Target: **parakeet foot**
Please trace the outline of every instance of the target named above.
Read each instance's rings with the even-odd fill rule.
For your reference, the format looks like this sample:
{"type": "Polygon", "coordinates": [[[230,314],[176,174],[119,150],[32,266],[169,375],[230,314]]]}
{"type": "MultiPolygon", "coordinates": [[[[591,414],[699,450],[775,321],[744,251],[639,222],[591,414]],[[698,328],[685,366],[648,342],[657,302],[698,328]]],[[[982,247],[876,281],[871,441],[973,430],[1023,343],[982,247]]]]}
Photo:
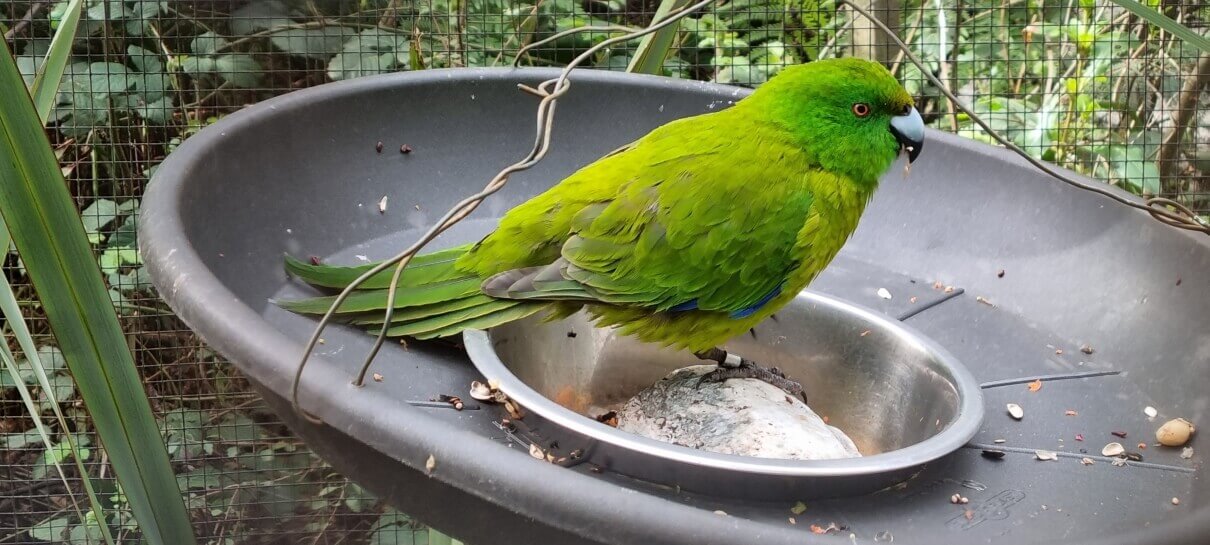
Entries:
{"type": "Polygon", "coordinates": [[[775,386],[807,403],[807,397],[801,384],[789,378],[776,367],[764,367],[755,362],[735,355],[718,348],[695,353],[699,359],[715,361],[720,366],[713,371],[701,376],[697,384],[721,382],[733,378],[754,378],[775,386]]]}

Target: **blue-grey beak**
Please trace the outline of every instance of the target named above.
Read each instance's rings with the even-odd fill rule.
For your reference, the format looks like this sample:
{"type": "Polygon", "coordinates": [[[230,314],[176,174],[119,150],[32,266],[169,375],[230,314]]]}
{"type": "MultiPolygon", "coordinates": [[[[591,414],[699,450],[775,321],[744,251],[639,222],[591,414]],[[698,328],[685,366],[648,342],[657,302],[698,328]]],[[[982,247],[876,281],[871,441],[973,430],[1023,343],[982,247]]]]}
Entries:
{"type": "Polygon", "coordinates": [[[907,113],[894,117],[890,122],[890,130],[901,145],[901,149],[905,150],[908,154],[909,163],[915,160],[921,152],[924,136],[924,123],[918,111],[913,107],[907,113]]]}

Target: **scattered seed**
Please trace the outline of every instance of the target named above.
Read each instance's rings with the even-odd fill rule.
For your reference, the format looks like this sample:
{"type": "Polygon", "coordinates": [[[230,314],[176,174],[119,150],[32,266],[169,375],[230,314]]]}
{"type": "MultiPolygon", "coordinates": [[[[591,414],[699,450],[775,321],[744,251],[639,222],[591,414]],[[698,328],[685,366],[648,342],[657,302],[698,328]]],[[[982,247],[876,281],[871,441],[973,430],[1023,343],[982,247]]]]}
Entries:
{"type": "Polygon", "coordinates": [[[961,497],[959,494],[953,494],[950,498],[950,502],[953,504],[958,504],[961,497]]]}
{"type": "Polygon", "coordinates": [[[363,262],[368,262],[369,260],[367,256],[358,254],[354,256],[359,260],[363,262]]]}
{"type": "Polygon", "coordinates": [[[1018,420],[1023,419],[1024,413],[1022,408],[1018,405],[1014,403],[1008,403],[1006,406],[1008,412],[1013,419],[1018,420]]]}
{"type": "Polygon", "coordinates": [[[959,494],[953,494],[950,499],[951,503],[956,504],[965,504],[969,503],[969,499],[959,494]]]}
{"type": "Polygon", "coordinates": [[[377,153],[382,153],[384,146],[383,142],[379,141],[376,144],[375,148],[377,153]]]}
{"type": "Polygon", "coordinates": [[[1194,451],[1192,447],[1187,447],[1182,450],[1180,457],[1183,459],[1190,459],[1194,456],[1194,451]]]}
{"type": "Polygon", "coordinates": [[[410,154],[413,150],[409,145],[405,144],[402,144],[400,148],[400,153],[405,154],[410,154]]]}
{"type": "Polygon", "coordinates": [[[1004,439],[995,439],[993,442],[996,444],[1002,444],[1006,443],[1006,440],[1004,439]]]}
{"type": "Polygon", "coordinates": [[[1126,459],[1133,461],[1140,462],[1144,459],[1141,453],[1133,452],[1126,452],[1126,459]]]}
{"type": "Polygon", "coordinates": [[[1060,355],[1064,354],[1064,350],[1062,349],[1056,349],[1055,352],[1056,355],[1060,355]]]}
{"type": "Polygon", "coordinates": [[[1102,450],[1102,455],[1109,457],[1115,457],[1120,456],[1125,453],[1125,449],[1120,443],[1112,442],[1104,446],[1102,450]]]}
{"type": "Polygon", "coordinates": [[[1158,428],[1155,435],[1158,442],[1164,446],[1175,447],[1179,447],[1187,443],[1191,435],[1195,432],[1195,428],[1191,422],[1182,418],[1177,418],[1168,421],[1158,428]]]}
{"type": "Polygon", "coordinates": [[[889,300],[892,299],[892,294],[885,288],[879,288],[877,291],[877,295],[883,299],[889,300]]]}
{"type": "Polygon", "coordinates": [[[387,209],[388,196],[384,195],[378,203],[378,209],[380,213],[384,213],[387,209]]]}
{"type": "Polygon", "coordinates": [[[567,337],[570,338],[576,338],[578,334],[573,331],[570,331],[568,332],[567,333],[567,337]]]}
{"type": "Polygon", "coordinates": [[[811,524],[809,528],[812,533],[817,534],[824,534],[827,532],[823,528],[815,524],[811,524]]]}
{"type": "Polygon", "coordinates": [[[933,289],[938,290],[940,290],[944,289],[944,284],[939,281],[936,281],[933,285],[933,289]]]}
{"type": "Polygon", "coordinates": [[[1076,434],[1075,436],[1075,440],[1078,441],[1084,441],[1084,436],[1081,434],[1076,434]]]}
{"type": "Polygon", "coordinates": [[[997,277],[999,278],[1003,278],[1005,275],[1005,270],[1003,269],[999,269],[996,274],[997,277]]]}
{"type": "Polygon", "coordinates": [[[1138,442],[1137,448],[1141,450],[1145,450],[1147,447],[1148,446],[1144,443],[1140,442],[1139,444],[1138,442]]]}
{"type": "Polygon", "coordinates": [[[1127,436],[1127,432],[1123,431],[1111,431],[1110,434],[1121,438],[1126,438],[1127,436]]]}
{"type": "Polygon", "coordinates": [[[1120,458],[1115,458],[1111,461],[1111,465],[1115,467],[1124,467],[1126,464],[1126,458],[1122,457],[1118,457],[1120,458]]]}
{"type": "Polygon", "coordinates": [[[457,396],[448,395],[444,394],[440,394],[437,399],[437,401],[447,403],[451,405],[455,410],[461,410],[464,408],[464,404],[462,400],[457,396]]]}
{"type": "Polygon", "coordinates": [[[788,517],[788,520],[789,524],[794,525],[798,524],[797,523],[795,517],[788,517]]]}
{"type": "Polygon", "coordinates": [[[1037,460],[1044,461],[1053,461],[1058,459],[1057,453],[1052,451],[1040,450],[1035,450],[1035,455],[1037,460]]]}
{"type": "Polygon", "coordinates": [[[1090,458],[1086,457],[1082,457],[1080,461],[1081,461],[1081,464],[1088,466],[1088,465],[1092,465],[1096,462],[1090,458]]]}
{"type": "Polygon", "coordinates": [[[1178,277],[1175,283],[1176,286],[1180,286],[1182,283],[1182,279],[1179,277],[1178,277]]]}
{"type": "Polygon", "coordinates": [[[1065,412],[1065,416],[1078,416],[1078,412],[1074,410],[1066,410],[1065,412]]]}
{"type": "MultiPolygon", "coordinates": [[[[519,406],[514,403],[511,399],[505,399],[503,403],[505,407],[511,418],[518,420],[522,419],[524,416],[524,414],[519,406]]],[[[499,400],[499,397],[495,398],[499,400]]]]}
{"type": "Polygon", "coordinates": [[[529,454],[534,458],[540,460],[546,460],[546,454],[540,446],[536,443],[531,443],[529,447],[529,454]]]}
{"type": "Polygon", "coordinates": [[[1154,407],[1148,406],[1144,408],[1144,413],[1150,420],[1158,416],[1158,411],[1154,407]]]}
{"type": "Polygon", "coordinates": [[[377,382],[383,382],[384,376],[378,373],[374,373],[372,376],[374,381],[377,382]]]}
{"type": "Polygon", "coordinates": [[[426,467],[426,472],[431,473],[435,468],[437,464],[435,457],[431,454],[426,460],[425,469],[426,467]]]}
{"type": "Polygon", "coordinates": [[[947,294],[953,293],[956,289],[952,286],[948,286],[948,285],[944,288],[943,292],[947,294]]]}
{"type": "Polygon", "coordinates": [[[916,296],[912,296],[909,300],[910,303],[916,303],[918,299],[916,296]]]}
{"type": "Polygon", "coordinates": [[[1171,502],[1171,504],[1175,506],[1180,504],[1180,501],[1178,497],[1174,497],[1170,500],[1171,502]]]}
{"type": "Polygon", "coordinates": [[[986,298],[982,296],[976,296],[976,301],[985,305],[994,307],[995,305],[986,298]]]}
{"type": "Polygon", "coordinates": [[[317,339],[317,341],[318,344],[324,344],[326,343],[325,339],[321,338],[317,339]]]}
{"type": "Polygon", "coordinates": [[[982,457],[994,460],[998,460],[1002,459],[1006,456],[1006,452],[1002,450],[986,449],[981,452],[982,457]]]}
{"type": "Polygon", "coordinates": [[[966,509],[964,512],[964,518],[968,521],[969,521],[973,520],[974,516],[974,512],[970,509],[966,509]]]}
{"type": "Polygon", "coordinates": [[[1042,387],[1042,383],[1041,379],[1037,379],[1027,384],[1027,389],[1031,392],[1035,392],[1039,391],[1042,387]]]}
{"type": "Polygon", "coordinates": [[[807,510],[807,506],[802,501],[798,501],[790,510],[794,515],[800,515],[807,510]]]}
{"type": "Polygon", "coordinates": [[[1080,347],[1080,351],[1085,354],[1090,355],[1096,351],[1089,344],[1085,343],[1080,347]]]}
{"type": "Polygon", "coordinates": [[[313,255],[309,257],[309,260],[312,265],[320,265],[321,263],[321,259],[317,256],[313,255]]]}
{"type": "Polygon", "coordinates": [[[864,337],[871,333],[871,330],[865,330],[859,335],[862,337],[864,337]]]}
{"type": "Polygon", "coordinates": [[[727,516],[727,513],[724,511],[720,510],[717,510],[713,511],[714,514],[722,516],[727,516]]]}

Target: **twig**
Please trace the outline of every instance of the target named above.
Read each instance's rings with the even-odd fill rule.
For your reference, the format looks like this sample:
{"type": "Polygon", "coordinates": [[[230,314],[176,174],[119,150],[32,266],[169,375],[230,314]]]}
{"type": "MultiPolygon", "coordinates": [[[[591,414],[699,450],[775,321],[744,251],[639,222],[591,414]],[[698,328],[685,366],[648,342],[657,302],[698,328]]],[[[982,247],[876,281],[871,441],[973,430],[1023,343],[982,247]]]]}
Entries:
{"type": "Polygon", "coordinates": [[[1162,187],[1169,185],[1177,175],[1176,170],[1177,157],[1182,143],[1183,137],[1194,116],[1200,95],[1210,84],[1210,53],[1202,53],[1196,65],[1188,75],[1178,97],[1176,110],[1173,114],[1173,127],[1160,144],[1157,161],[1162,187]]]}
{"type": "Polygon", "coordinates": [[[44,1],[33,3],[22,18],[13,25],[4,35],[4,41],[13,42],[16,36],[32,24],[33,19],[38,16],[40,12],[48,6],[49,2],[44,1]]]}
{"type": "Polygon", "coordinates": [[[444,214],[441,219],[418,240],[404,251],[366,271],[341,291],[320,321],[308,342],[292,379],[291,402],[295,412],[314,424],[323,424],[322,420],[301,408],[299,401],[299,389],[302,374],[321,334],[345,300],[365,281],[394,265],[394,272],[389,286],[383,325],[354,382],[358,386],[362,385],[369,367],[384,343],[392,318],[399,279],[403,271],[420,249],[475,210],[486,198],[503,188],[512,174],[529,169],[543,159],[549,150],[557,99],[567,92],[571,85],[569,77],[573,69],[602,50],[617,44],[647,35],[677,22],[684,17],[713,3],[717,0],[702,0],[680,12],[669,16],[643,29],[621,36],[607,39],[578,55],[564,68],[558,77],[543,82],[535,88],[519,85],[521,89],[541,97],[537,111],[535,140],[530,152],[521,160],[503,169],[479,192],[462,200],[444,214]]]}

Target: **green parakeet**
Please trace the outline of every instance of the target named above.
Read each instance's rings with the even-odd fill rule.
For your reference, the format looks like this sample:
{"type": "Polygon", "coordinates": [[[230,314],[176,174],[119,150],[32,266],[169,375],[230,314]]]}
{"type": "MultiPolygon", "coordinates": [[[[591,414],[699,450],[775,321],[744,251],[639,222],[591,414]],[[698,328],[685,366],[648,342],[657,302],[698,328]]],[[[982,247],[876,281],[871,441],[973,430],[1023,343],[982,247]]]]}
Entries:
{"type": "MultiPolygon", "coordinates": [[[[542,312],[557,318],[585,308],[600,326],[613,326],[644,341],[685,349],[721,365],[716,378],[754,375],[793,391],[797,384],[716,347],[766,319],[803,290],[835,256],[855,228],[882,175],[902,150],[913,161],[921,150],[924,126],[910,96],[882,65],[859,59],[834,59],[790,67],[729,109],[677,120],[584,167],[545,192],[510,210],[491,234],[474,243],[416,257],[402,275],[388,335],[423,339],[453,336],[468,328],[487,328],[542,312]]],[[[341,319],[377,332],[381,327],[392,269],[385,270],[360,287],[338,311],[341,319]]],[[[308,283],[325,288],[342,288],[373,265],[347,267],[310,264],[287,258],[287,271],[308,283]]],[[[319,315],[333,302],[332,296],[279,302],[284,309],[319,315]]]]}

